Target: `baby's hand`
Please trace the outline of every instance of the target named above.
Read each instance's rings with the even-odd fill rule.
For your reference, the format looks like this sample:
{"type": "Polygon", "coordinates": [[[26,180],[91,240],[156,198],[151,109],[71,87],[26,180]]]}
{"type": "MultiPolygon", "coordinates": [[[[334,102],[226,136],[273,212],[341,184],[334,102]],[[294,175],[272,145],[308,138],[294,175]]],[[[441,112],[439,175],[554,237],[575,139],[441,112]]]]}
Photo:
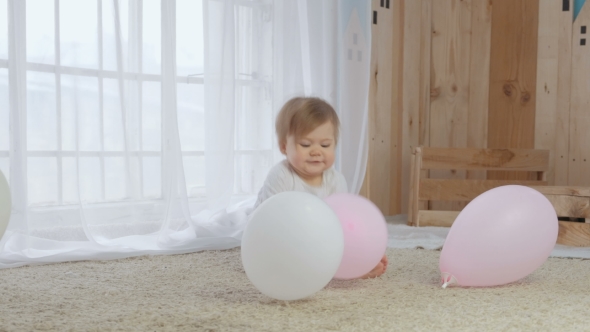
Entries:
{"type": "Polygon", "coordinates": [[[386,271],[388,263],[388,260],[385,254],[375,268],[365,275],[361,277],[362,279],[373,278],[380,276],[386,271]]]}

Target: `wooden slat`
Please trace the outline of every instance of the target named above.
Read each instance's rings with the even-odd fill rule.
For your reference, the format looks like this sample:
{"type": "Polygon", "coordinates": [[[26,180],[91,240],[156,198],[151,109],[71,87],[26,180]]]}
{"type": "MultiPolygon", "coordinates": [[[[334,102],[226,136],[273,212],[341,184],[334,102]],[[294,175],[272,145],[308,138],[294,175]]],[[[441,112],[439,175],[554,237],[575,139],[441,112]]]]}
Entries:
{"type": "Polygon", "coordinates": [[[402,179],[402,167],[403,161],[401,157],[402,149],[400,118],[403,114],[402,109],[402,98],[403,58],[403,15],[404,15],[401,4],[401,0],[392,0],[391,5],[393,20],[393,28],[392,35],[393,43],[392,64],[393,76],[391,96],[392,100],[391,119],[390,126],[391,130],[390,137],[390,181],[389,185],[390,189],[389,194],[390,215],[394,215],[402,213],[402,188],[400,179],[402,179]]]}
{"type": "Polygon", "coordinates": [[[569,121],[570,111],[571,86],[572,34],[574,5],[573,0],[561,0],[569,2],[568,11],[560,11],[559,15],[558,46],[558,62],[557,95],[557,108],[555,128],[555,142],[554,146],[555,162],[554,185],[568,185],[569,149],[569,131],[570,125],[569,121]]]}
{"type": "MultiPolygon", "coordinates": [[[[537,149],[545,149],[550,150],[554,147],[555,141],[555,123],[557,115],[557,97],[558,63],[559,25],[559,17],[562,7],[561,1],[551,0],[539,0],[538,48],[537,57],[536,109],[535,120],[535,140],[534,147],[537,149]]],[[[555,155],[551,153],[547,175],[549,180],[549,184],[553,184],[555,163],[553,159],[555,155]]]]}
{"type": "Polygon", "coordinates": [[[421,179],[419,189],[419,200],[459,201],[470,201],[488,190],[498,187],[508,185],[512,185],[533,186],[531,185],[545,186],[547,183],[543,181],[505,180],[463,180],[441,179],[421,179]]]}
{"type": "MultiPolygon", "coordinates": [[[[432,1],[432,42],[431,51],[433,55],[431,61],[430,130],[430,147],[467,147],[467,127],[469,100],[470,67],[464,64],[470,64],[471,24],[471,1],[447,0],[445,1],[432,1]]],[[[464,179],[466,172],[447,169],[430,171],[430,178],[459,179],[464,179]]],[[[459,210],[465,206],[461,204],[444,202],[431,202],[430,207],[435,210],[459,210]]]]}
{"type": "Polygon", "coordinates": [[[557,242],[559,244],[582,247],[590,247],[590,223],[571,222],[561,221],[559,223],[559,230],[557,242]]]}
{"type": "MultiPolygon", "coordinates": [[[[433,0],[422,0],[421,27],[421,31],[420,35],[421,41],[420,66],[420,91],[419,114],[418,137],[418,145],[423,146],[430,146],[430,117],[431,95],[431,71],[432,49],[432,6],[433,0]]],[[[418,209],[427,209],[429,202],[418,201],[418,209]]],[[[421,177],[430,177],[430,170],[422,170],[418,169],[421,173],[421,177]]],[[[421,165],[421,160],[419,164],[421,165]]]]}
{"type": "Polygon", "coordinates": [[[486,170],[493,169],[498,170],[521,171],[544,171],[548,170],[549,151],[545,150],[513,149],[498,149],[452,148],[442,149],[423,147],[423,156],[422,169],[452,169],[475,170],[486,170]]]}
{"type": "Polygon", "coordinates": [[[415,0],[402,0],[402,6],[404,15],[403,36],[403,59],[402,104],[403,108],[399,124],[401,129],[401,157],[402,165],[401,180],[402,193],[401,197],[402,201],[402,214],[407,209],[408,203],[408,196],[410,181],[410,161],[413,148],[419,146],[419,118],[420,84],[420,74],[421,40],[421,32],[422,2],[415,0]]]}
{"type": "Polygon", "coordinates": [[[470,1],[448,0],[446,1],[433,1],[432,50],[431,77],[430,134],[430,147],[466,147],[469,86],[469,66],[464,65],[470,63],[471,20],[470,1]]]}
{"type": "Polygon", "coordinates": [[[565,186],[541,186],[539,187],[535,186],[531,186],[531,188],[535,189],[545,195],[560,195],[577,196],[590,197],[590,187],[565,186]]]}
{"type": "Polygon", "coordinates": [[[391,184],[390,178],[391,124],[393,65],[391,59],[393,55],[393,12],[390,8],[380,7],[380,2],[372,2],[372,9],[377,12],[377,24],[372,24],[371,29],[373,41],[371,47],[371,77],[369,89],[370,100],[369,123],[369,136],[370,142],[368,170],[369,174],[369,192],[370,200],[386,215],[390,215],[389,196],[391,184]]]}
{"type": "Polygon", "coordinates": [[[590,197],[569,196],[563,195],[545,195],[554,207],[558,216],[566,217],[583,218],[590,218],[590,197]]]}
{"type": "MultiPolygon", "coordinates": [[[[515,0],[511,1],[494,1],[492,17],[489,108],[488,127],[488,148],[534,148],[534,142],[536,93],[537,47],[539,0],[515,0]]],[[[492,171],[488,173],[488,179],[525,179],[529,177],[492,171]]]]}
{"type": "MultiPolygon", "coordinates": [[[[571,222],[559,221],[559,229],[557,241],[558,244],[573,246],[590,246],[590,223],[571,222]]],[[[451,227],[459,212],[455,211],[419,211],[419,226],[451,227]]]]}
{"type": "MultiPolygon", "coordinates": [[[[492,5],[490,1],[486,0],[472,0],[471,27],[472,34],[471,41],[469,91],[469,108],[467,126],[467,147],[480,148],[487,148],[487,124],[489,97],[489,79],[490,61],[491,25],[492,5]]],[[[467,171],[466,179],[486,179],[486,171],[467,171]]]]}
{"type": "Polygon", "coordinates": [[[418,212],[418,220],[417,225],[422,227],[425,226],[450,227],[453,223],[456,218],[459,214],[459,211],[438,211],[426,210],[422,210],[418,212]]]}
{"type": "MultiPolygon", "coordinates": [[[[418,220],[418,210],[423,209],[420,205],[420,202],[418,198],[419,194],[419,188],[420,188],[418,184],[421,177],[421,170],[419,166],[422,160],[421,155],[421,147],[416,147],[413,152],[411,156],[410,165],[410,182],[408,196],[409,196],[407,213],[408,215],[407,223],[411,226],[418,226],[417,222],[418,220]]],[[[423,208],[427,210],[427,207],[423,208]]]]}
{"type": "Polygon", "coordinates": [[[430,130],[431,87],[430,83],[431,79],[432,34],[432,21],[433,17],[432,10],[432,0],[421,0],[421,18],[420,41],[420,89],[418,139],[418,144],[422,146],[430,146],[430,130]]]}
{"type": "Polygon", "coordinates": [[[420,167],[422,159],[421,153],[421,148],[417,147],[414,151],[411,161],[411,181],[409,194],[410,200],[409,198],[410,205],[408,209],[408,220],[410,225],[417,225],[418,217],[418,211],[420,207],[419,196],[420,187],[419,184],[419,176],[421,171],[421,167],[420,167]]]}
{"type": "Polygon", "coordinates": [[[570,129],[568,184],[585,186],[590,185],[590,36],[590,3],[585,3],[577,17],[573,25],[572,56],[572,74],[570,116],[570,129]],[[582,34],[581,30],[582,25],[586,27],[586,31],[582,34]]]}

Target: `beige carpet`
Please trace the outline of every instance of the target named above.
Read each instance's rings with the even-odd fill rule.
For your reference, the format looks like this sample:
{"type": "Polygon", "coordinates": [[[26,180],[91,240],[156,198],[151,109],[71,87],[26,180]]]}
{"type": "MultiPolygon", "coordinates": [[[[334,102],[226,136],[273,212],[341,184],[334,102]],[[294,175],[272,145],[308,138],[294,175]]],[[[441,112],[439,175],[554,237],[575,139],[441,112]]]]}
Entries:
{"type": "Polygon", "coordinates": [[[590,331],[590,260],[551,258],[537,271],[518,283],[494,288],[457,288],[441,289],[439,285],[438,264],[439,251],[414,249],[388,249],[390,266],[385,276],[372,280],[333,281],[323,290],[308,299],[286,303],[268,298],[258,292],[248,280],[242,268],[239,249],[212,251],[172,256],[139,257],[112,261],[63,263],[0,270],[0,331],[31,331],[35,330],[70,331],[467,331],[590,331]]]}

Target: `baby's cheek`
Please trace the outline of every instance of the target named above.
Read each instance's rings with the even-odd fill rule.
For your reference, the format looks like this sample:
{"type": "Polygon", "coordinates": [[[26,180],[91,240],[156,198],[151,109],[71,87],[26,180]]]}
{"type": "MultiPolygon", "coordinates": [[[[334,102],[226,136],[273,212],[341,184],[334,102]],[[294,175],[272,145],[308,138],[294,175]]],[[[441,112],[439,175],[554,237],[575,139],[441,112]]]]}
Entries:
{"type": "Polygon", "coordinates": [[[332,150],[328,152],[327,152],[325,156],[327,160],[329,160],[333,162],[335,159],[335,152],[336,151],[332,150]]]}
{"type": "Polygon", "coordinates": [[[326,168],[328,168],[332,166],[334,162],[335,159],[334,156],[331,156],[325,159],[326,168]]]}
{"type": "Polygon", "coordinates": [[[293,161],[291,162],[297,165],[302,165],[300,164],[304,163],[304,159],[301,154],[302,153],[297,153],[293,155],[291,160],[293,161]]]}

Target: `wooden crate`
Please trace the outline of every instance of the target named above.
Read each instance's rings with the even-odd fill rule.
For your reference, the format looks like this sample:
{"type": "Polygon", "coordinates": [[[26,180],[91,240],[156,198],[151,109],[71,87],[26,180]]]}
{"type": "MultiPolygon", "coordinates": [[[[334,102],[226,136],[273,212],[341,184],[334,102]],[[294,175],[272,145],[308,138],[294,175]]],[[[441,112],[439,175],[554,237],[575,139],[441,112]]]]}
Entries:
{"type": "Polygon", "coordinates": [[[550,154],[548,150],[523,149],[492,149],[416,147],[413,152],[411,164],[411,180],[408,214],[408,224],[415,226],[451,226],[460,211],[447,211],[427,210],[427,201],[451,201],[468,202],[487,190],[500,186],[514,184],[528,186],[537,190],[546,196],[553,205],[559,217],[582,218],[587,222],[559,221],[559,230],[558,243],[576,246],[590,246],[590,187],[554,186],[547,186],[546,173],[549,168],[550,154]],[[425,176],[427,170],[450,170],[509,171],[530,172],[535,175],[533,180],[494,180],[432,179],[425,176]]]}

